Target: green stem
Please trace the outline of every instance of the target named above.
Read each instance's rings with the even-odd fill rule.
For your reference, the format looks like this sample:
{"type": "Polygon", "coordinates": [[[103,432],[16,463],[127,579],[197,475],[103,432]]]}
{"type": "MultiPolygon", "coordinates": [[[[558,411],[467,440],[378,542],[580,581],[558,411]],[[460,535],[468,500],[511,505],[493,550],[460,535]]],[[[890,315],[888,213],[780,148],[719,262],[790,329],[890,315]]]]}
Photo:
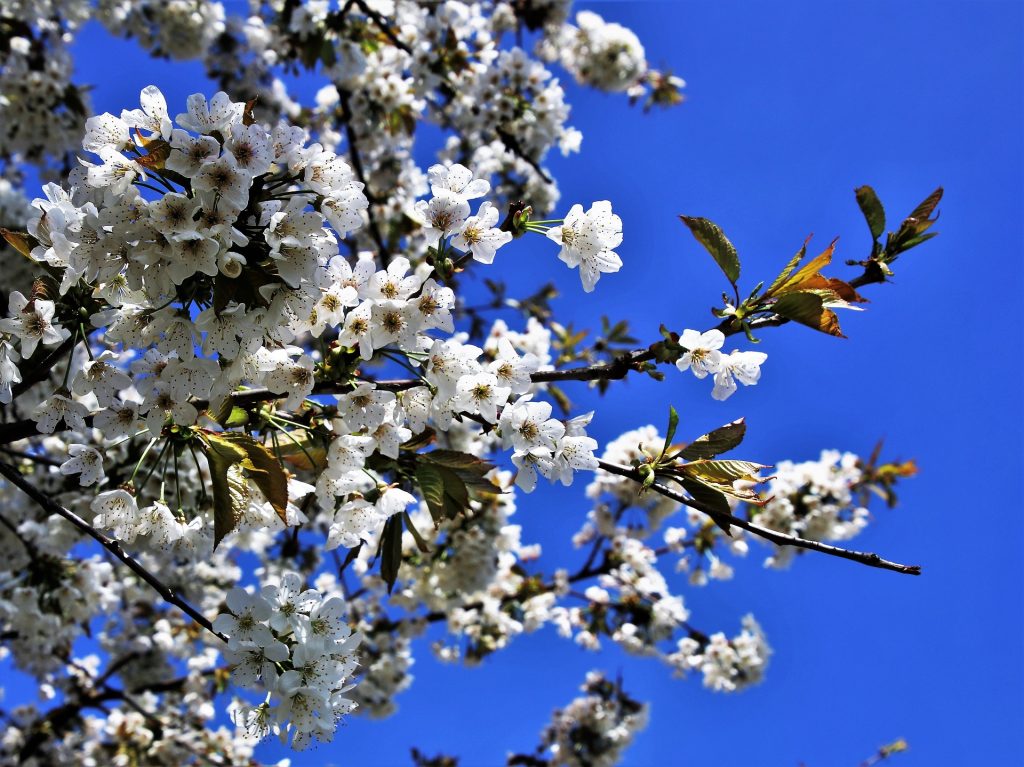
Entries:
{"type": "Polygon", "coordinates": [[[144,449],[129,480],[129,484],[133,482],[135,477],[140,469],[146,457],[153,446],[157,442],[157,438],[152,438],[144,449]]]}

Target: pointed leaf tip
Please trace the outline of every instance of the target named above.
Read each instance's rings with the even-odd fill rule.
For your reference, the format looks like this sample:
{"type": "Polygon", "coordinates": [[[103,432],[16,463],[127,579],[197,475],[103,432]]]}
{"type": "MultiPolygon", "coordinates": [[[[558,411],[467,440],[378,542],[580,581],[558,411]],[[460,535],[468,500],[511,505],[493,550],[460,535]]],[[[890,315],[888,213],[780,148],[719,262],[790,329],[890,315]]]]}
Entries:
{"type": "Polygon", "coordinates": [[[730,282],[735,286],[739,278],[741,266],[738,254],[734,246],[725,235],[721,228],[709,220],[704,218],[680,215],[680,219],[689,229],[697,241],[701,243],[714,259],[730,282]]]}

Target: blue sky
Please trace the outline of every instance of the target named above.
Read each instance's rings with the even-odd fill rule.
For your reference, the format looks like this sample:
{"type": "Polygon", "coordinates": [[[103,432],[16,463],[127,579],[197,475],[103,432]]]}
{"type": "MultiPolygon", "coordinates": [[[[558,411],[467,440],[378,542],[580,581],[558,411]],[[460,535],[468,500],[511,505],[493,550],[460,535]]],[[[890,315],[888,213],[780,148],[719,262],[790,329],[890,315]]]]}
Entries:
{"type": "MultiPolygon", "coordinates": [[[[654,341],[661,321],[676,330],[707,327],[725,281],[675,217],[680,213],[710,217],[724,228],[743,258],[742,289],[773,277],[811,231],[820,247],[839,235],[836,263],[865,256],[870,242],[851,190],[865,182],[875,187],[894,225],[937,185],[946,187],[938,238],[897,261],[895,284],[869,287],[867,312],[842,315],[847,341],[795,327],[767,330],[760,348],[769,354],[761,383],[720,404],[710,399],[709,384],[668,370],[665,384],[633,379],[600,402],[581,385],[569,390],[581,410],[599,408],[591,431],[602,443],[639,424],[663,424],[669,403],[681,412],[680,437],[694,436],[742,415],[749,421],[742,457],[764,461],[813,458],[825,446],[865,453],[884,436],[887,456],[917,459],[922,473],[902,487],[900,508],[879,512],[855,546],[925,566],[917,579],[810,554],[786,572],[763,571],[757,546],[732,582],[683,591],[695,626],[734,634],[745,612],[756,614],[775,650],[765,684],[736,696],[713,695],[696,680],[671,680],[667,667],[608,649],[594,656],[547,632],[523,638],[476,669],[440,666],[420,644],[413,688],[399,698],[399,714],[380,723],[352,717],[331,746],[295,758],[292,764],[408,764],[409,746],[461,755],[463,765],[499,765],[509,750],[531,750],[552,709],[568,702],[591,667],[623,674],[628,691],[652,704],[651,724],[628,753],[625,764],[856,765],[883,743],[905,736],[912,746],[894,765],[1010,764],[1024,761],[1019,731],[1024,693],[1021,548],[1021,341],[1022,277],[1024,13],[1018,2],[823,2],[581,3],[635,30],[654,65],[670,67],[688,81],[686,105],[645,115],[619,98],[569,87],[575,125],[585,133],[581,155],[550,162],[562,188],[564,206],[609,198],[624,221],[623,272],[603,279],[589,298],[547,242],[501,252],[492,273],[526,292],[540,273],[557,281],[559,319],[596,329],[602,313],[630,320],[636,337],[654,341]]],[[[134,106],[140,89],[151,82],[165,90],[173,115],[192,91],[207,90],[198,65],[155,63],[91,25],[78,44],[78,81],[93,83],[96,112],[134,106]]],[[[574,556],[565,542],[588,510],[580,486],[522,497],[517,517],[526,539],[544,542],[547,563],[574,556]]],[[[263,758],[285,753],[271,744],[263,758]]]]}

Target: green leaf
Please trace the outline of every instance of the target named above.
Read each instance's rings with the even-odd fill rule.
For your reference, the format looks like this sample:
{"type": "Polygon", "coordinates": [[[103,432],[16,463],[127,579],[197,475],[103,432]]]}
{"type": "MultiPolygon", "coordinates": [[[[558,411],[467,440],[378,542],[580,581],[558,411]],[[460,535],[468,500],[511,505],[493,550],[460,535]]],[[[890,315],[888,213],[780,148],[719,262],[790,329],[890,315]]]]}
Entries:
{"type": "Polygon", "coordinates": [[[218,546],[220,541],[236,527],[243,511],[241,508],[236,508],[233,502],[227,475],[230,468],[246,459],[246,451],[222,439],[219,434],[202,434],[202,446],[210,467],[212,489],[214,508],[214,550],[218,546]]]}
{"type": "Polygon", "coordinates": [[[426,462],[418,462],[415,471],[415,478],[420,487],[421,493],[428,506],[436,528],[448,516],[445,505],[444,480],[441,474],[440,467],[426,462]]]}
{"type": "Polygon", "coordinates": [[[741,418],[699,437],[677,453],[675,457],[684,461],[690,461],[713,458],[738,446],[742,441],[745,435],[746,428],[744,419],[741,418]]]}
{"type": "Polygon", "coordinates": [[[664,445],[660,455],[659,460],[665,456],[669,449],[678,427],[679,419],[678,413],[674,407],[670,405],[669,412],[669,418],[664,445]]]}
{"type": "Polygon", "coordinates": [[[438,449],[427,453],[423,453],[418,456],[420,460],[425,460],[454,469],[464,469],[490,471],[494,466],[472,454],[451,450],[438,449]]]}
{"type": "Polygon", "coordinates": [[[441,465],[423,461],[417,463],[415,477],[436,527],[446,520],[455,518],[469,509],[469,492],[465,481],[453,470],[441,465]]]}
{"type": "Polygon", "coordinates": [[[415,451],[432,443],[436,437],[436,433],[434,429],[428,426],[423,431],[418,434],[414,435],[406,442],[400,445],[400,450],[415,451]]]}
{"type": "Polygon", "coordinates": [[[471,454],[449,450],[436,450],[418,455],[418,465],[424,461],[428,461],[437,465],[452,470],[465,486],[476,493],[497,494],[501,492],[500,488],[485,476],[493,469],[494,465],[471,454]]]}
{"type": "Polygon", "coordinates": [[[555,401],[562,413],[567,415],[571,412],[572,406],[572,402],[562,389],[551,382],[548,386],[548,393],[555,401]]]}
{"type": "Polygon", "coordinates": [[[731,483],[737,480],[744,480],[760,482],[759,472],[771,467],[764,465],[747,461],[731,460],[708,460],[703,459],[684,464],[678,467],[683,473],[696,479],[718,483],[731,483]]]}
{"type": "Polygon", "coordinates": [[[242,426],[249,422],[249,413],[244,409],[235,405],[231,397],[227,397],[215,413],[212,413],[214,420],[224,428],[228,428],[242,426]]]}
{"type": "Polygon", "coordinates": [[[393,514],[384,525],[381,538],[381,549],[382,555],[380,568],[381,576],[387,584],[389,595],[397,579],[402,560],[402,544],[403,520],[401,515],[393,514]]]}
{"type": "Polygon", "coordinates": [[[889,234],[887,241],[883,258],[886,263],[893,261],[901,253],[935,236],[935,234],[925,235],[926,231],[934,225],[938,218],[931,218],[932,214],[943,196],[943,189],[940,187],[933,192],[913,210],[909,217],[904,220],[897,232],[889,234]]]}
{"type": "Polygon", "coordinates": [[[740,262],[736,249],[717,225],[705,218],[681,216],[680,218],[694,236],[712,256],[730,282],[735,286],[739,278],[740,272],[740,262]]]}
{"type": "Polygon", "coordinates": [[[229,432],[221,435],[222,438],[245,451],[247,457],[242,462],[243,468],[247,470],[249,477],[257,486],[274,509],[281,521],[287,524],[287,506],[288,502],[287,483],[287,475],[277,458],[264,446],[245,433],[229,432]]]}
{"type": "Polygon", "coordinates": [[[727,534],[732,535],[728,518],[719,515],[731,515],[731,509],[727,499],[723,493],[695,480],[689,479],[682,479],[681,484],[693,499],[709,510],[711,519],[727,534]]]}
{"type": "Polygon", "coordinates": [[[429,544],[422,536],[416,527],[408,512],[402,512],[406,529],[410,532],[420,552],[425,554],[429,554],[431,550],[429,544]]]}
{"type": "Polygon", "coordinates": [[[885,231],[885,215],[883,206],[871,186],[864,185],[855,190],[856,199],[869,227],[873,240],[878,240],[885,231]]]}
{"type": "Polygon", "coordinates": [[[806,255],[807,246],[810,241],[811,237],[807,237],[800,249],[770,286],[766,292],[765,296],[770,296],[774,294],[777,289],[781,288],[798,265],[806,255]]]}
{"type": "Polygon", "coordinates": [[[845,337],[841,331],[838,319],[834,312],[824,307],[824,299],[815,292],[807,291],[798,291],[782,295],[770,306],[771,310],[783,317],[836,337],[845,337]]]}

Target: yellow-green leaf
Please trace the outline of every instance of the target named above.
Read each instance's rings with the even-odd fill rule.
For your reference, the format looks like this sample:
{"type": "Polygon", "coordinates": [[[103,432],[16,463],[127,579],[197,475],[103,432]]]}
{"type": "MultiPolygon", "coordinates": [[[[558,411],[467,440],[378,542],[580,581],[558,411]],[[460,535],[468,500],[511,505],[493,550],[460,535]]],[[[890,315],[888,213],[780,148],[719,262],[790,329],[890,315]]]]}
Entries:
{"type": "Polygon", "coordinates": [[[770,467],[765,465],[747,461],[731,460],[707,460],[703,459],[684,464],[678,467],[680,471],[694,478],[719,483],[731,483],[737,480],[744,480],[760,482],[759,472],[770,467]]]}
{"type": "Polygon", "coordinates": [[[240,519],[243,510],[234,506],[228,479],[228,471],[233,465],[241,463],[247,456],[244,450],[225,440],[218,434],[204,433],[202,441],[203,451],[207,458],[210,467],[214,512],[214,550],[218,546],[223,537],[235,529],[240,519]]]}
{"type": "Polygon", "coordinates": [[[264,446],[246,434],[238,432],[227,432],[219,436],[234,446],[244,450],[245,456],[241,464],[249,473],[249,477],[257,486],[274,509],[281,521],[287,524],[287,506],[288,502],[287,475],[277,458],[264,446]]]}
{"type": "Polygon", "coordinates": [[[806,255],[807,246],[812,238],[809,235],[799,250],[783,270],[766,291],[765,296],[772,296],[779,290],[806,255]]]}

